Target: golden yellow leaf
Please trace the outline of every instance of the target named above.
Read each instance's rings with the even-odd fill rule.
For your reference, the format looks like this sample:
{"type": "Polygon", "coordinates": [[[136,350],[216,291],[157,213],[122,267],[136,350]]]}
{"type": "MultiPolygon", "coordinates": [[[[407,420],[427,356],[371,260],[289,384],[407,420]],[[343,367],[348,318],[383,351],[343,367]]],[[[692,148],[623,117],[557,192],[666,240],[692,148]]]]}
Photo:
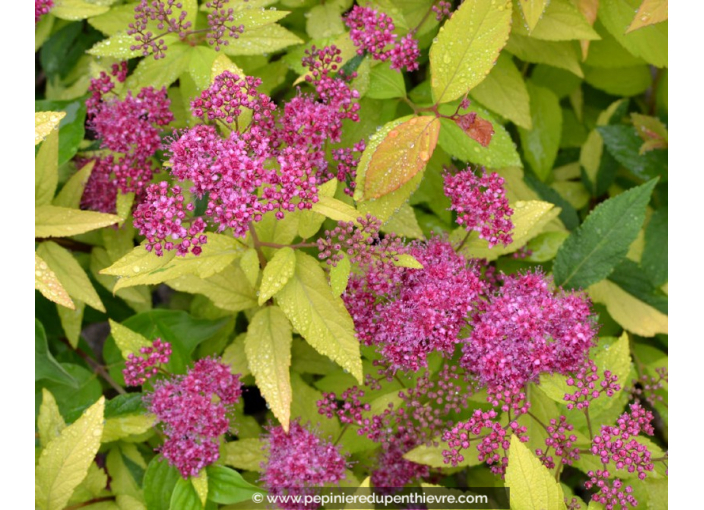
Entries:
{"type": "Polygon", "coordinates": [[[53,129],[57,127],[60,122],[65,116],[67,112],[35,112],[35,146],[42,142],[53,129]]]}

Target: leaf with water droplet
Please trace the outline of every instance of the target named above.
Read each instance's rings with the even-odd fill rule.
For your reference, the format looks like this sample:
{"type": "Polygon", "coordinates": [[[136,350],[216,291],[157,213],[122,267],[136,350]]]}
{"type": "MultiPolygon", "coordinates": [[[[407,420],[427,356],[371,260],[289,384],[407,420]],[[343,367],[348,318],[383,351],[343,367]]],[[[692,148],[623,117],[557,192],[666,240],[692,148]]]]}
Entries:
{"type": "Polygon", "coordinates": [[[284,247],[276,251],[275,255],[267,264],[262,273],[262,279],[258,301],[260,306],[281,290],[293,275],[295,271],[296,259],[294,250],[288,247],[284,247]]]}
{"type": "Polygon", "coordinates": [[[409,181],[425,167],[436,146],[440,129],[440,124],[437,118],[430,116],[414,117],[392,128],[378,146],[371,147],[371,158],[366,169],[363,191],[363,200],[376,199],[395,191],[409,181]]]}
{"type": "Polygon", "coordinates": [[[80,168],[76,173],[71,176],[53,200],[52,204],[56,206],[77,209],[80,207],[80,202],[87,182],[90,177],[91,173],[96,161],[91,160],[80,168]]]}
{"type": "Polygon", "coordinates": [[[569,0],[552,0],[548,2],[542,1],[535,2],[531,0],[520,0],[528,26],[526,28],[521,21],[520,14],[515,11],[514,16],[512,32],[522,35],[529,35],[533,38],[545,40],[597,40],[601,38],[577,7],[569,0]],[[528,3],[537,4],[536,10],[540,8],[540,2],[546,7],[533,24],[525,15],[526,7],[528,3]]]}
{"type": "Polygon", "coordinates": [[[57,2],[51,10],[51,14],[61,19],[70,21],[81,20],[105,13],[111,8],[106,5],[97,5],[97,2],[88,0],[62,0],[61,2],[57,2]]]}
{"type": "Polygon", "coordinates": [[[37,420],[37,427],[39,434],[40,443],[42,447],[46,447],[49,442],[60,435],[60,433],[66,426],[55,399],[49,390],[42,388],[42,402],[39,410],[39,414],[37,420]]]}
{"type": "Polygon", "coordinates": [[[35,209],[35,237],[63,237],[76,235],[117,223],[122,220],[119,216],[91,211],[86,211],[48,205],[43,205],[35,209]]]}
{"type": "Polygon", "coordinates": [[[58,510],[65,507],[75,489],[86,476],[98,450],[103,429],[103,416],[105,399],[101,396],[97,402],[85,411],[81,417],[72,424],[62,430],[59,436],[50,441],[41,454],[35,472],[35,502],[38,508],[45,510],[58,510]]]}
{"type": "Polygon", "coordinates": [[[532,31],[539,21],[549,1],[550,0],[519,0],[523,17],[528,26],[528,30],[532,31]]]}
{"type": "Polygon", "coordinates": [[[66,112],[35,112],[35,146],[44,140],[48,135],[52,131],[57,127],[62,118],[66,116],[66,112]]]}
{"type": "Polygon", "coordinates": [[[291,363],[291,354],[292,332],[290,322],[278,306],[267,306],[257,312],[250,322],[245,340],[245,351],[248,363],[257,384],[275,416],[281,423],[285,431],[288,431],[292,396],[289,368],[291,363]]]}
{"type": "Polygon", "coordinates": [[[627,33],[629,27],[633,21],[637,7],[642,4],[641,0],[614,0],[607,2],[600,2],[598,14],[599,19],[615,39],[632,54],[643,59],[650,64],[660,68],[668,66],[668,22],[664,21],[654,24],[649,24],[638,29],[627,33]]]}
{"type": "Polygon", "coordinates": [[[193,274],[184,275],[176,279],[167,281],[167,285],[178,291],[196,294],[202,294],[212,301],[214,305],[219,308],[233,312],[245,310],[257,306],[257,301],[255,291],[237,262],[229,265],[223,270],[205,279],[193,274]]]}
{"type": "Polygon", "coordinates": [[[433,98],[440,103],[446,103],[461,97],[481,82],[492,67],[509,36],[512,8],[510,0],[500,0],[499,5],[505,9],[498,9],[495,0],[477,0],[469,2],[464,2],[445,23],[438,35],[438,41],[432,45],[430,51],[431,87],[433,98]]]}
{"type": "Polygon", "coordinates": [[[35,253],[35,289],[39,290],[47,299],[70,309],[75,309],[75,305],[53,271],[49,268],[45,261],[35,253]]]}
{"type": "Polygon", "coordinates": [[[263,441],[256,437],[254,438],[241,438],[236,441],[229,442],[224,445],[222,449],[224,463],[237,469],[257,472],[261,471],[261,465],[266,459],[263,446],[263,441]]]}
{"type": "Polygon", "coordinates": [[[338,298],[346,289],[351,271],[351,263],[349,258],[346,253],[342,253],[342,259],[337,262],[337,264],[330,269],[330,283],[333,293],[338,298]]]}
{"type": "Polygon", "coordinates": [[[647,26],[662,22],[668,20],[668,0],[643,0],[631,24],[626,32],[626,34],[647,26]]]}
{"type": "Polygon", "coordinates": [[[123,358],[127,359],[130,354],[139,355],[141,348],[148,347],[152,345],[151,341],[142,335],[110,319],[109,320],[111,334],[122,354],[123,358]]]}
{"type": "Polygon", "coordinates": [[[532,129],[528,130],[519,127],[519,133],[524,156],[537,176],[544,182],[551,173],[558,151],[562,132],[562,113],[557,96],[551,90],[535,85],[529,80],[526,85],[530,96],[530,106],[532,122],[532,129]]]}

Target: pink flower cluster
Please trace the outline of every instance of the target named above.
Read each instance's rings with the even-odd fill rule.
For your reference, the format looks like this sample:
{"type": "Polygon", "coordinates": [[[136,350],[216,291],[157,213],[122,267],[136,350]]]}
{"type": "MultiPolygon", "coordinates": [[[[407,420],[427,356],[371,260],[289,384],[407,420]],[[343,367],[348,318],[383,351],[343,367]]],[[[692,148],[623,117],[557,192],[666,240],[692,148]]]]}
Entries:
{"type": "Polygon", "coordinates": [[[610,480],[611,473],[607,470],[588,471],[590,478],[584,485],[589,489],[594,488],[598,489],[598,493],[592,495],[592,500],[598,503],[602,503],[606,510],[626,509],[628,505],[637,506],[638,502],[632,494],[633,490],[632,486],[628,486],[624,487],[622,480],[618,479],[610,480]]]}
{"type": "Polygon", "coordinates": [[[220,46],[228,46],[229,42],[224,36],[236,39],[244,32],[244,25],[234,25],[234,8],[225,8],[225,6],[230,0],[212,0],[206,3],[207,8],[212,9],[207,18],[209,29],[206,36],[208,42],[216,51],[220,51],[220,46]]]}
{"type": "Polygon", "coordinates": [[[188,13],[183,8],[182,2],[175,0],[140,0],[139,4],[134,7],[134,21],[128,25],[127,35],[133,35],[137,44],[130,47],[132,51],[139,50],[146,57],[151,51],[154,55],[155,59],[164,58],[167,47],[162,37],[169,33],[177,33],[182,39],[186,36],[192,23],[186,20],[188,13]],[[160,34],[155,35],[151,30],[159,30],[160,34]],[[175,13],[174,9],[179,9],[175,13]]]}
{"type": "Polygon", "coordinates": [[[632,396],[637,399],[646,402],[652,406],[664,400],[662,395],[657,393],[664,388],[668,381],[668,373],[667,368],[663,367],[655,368],[656,376],[651,376],[647,374],[641,375],[638,379],[633,381],[633,385],[629,390],[632,396]]]}
{"type": "MultiPolygon", "coordinates": [[[[143,194],[155,171],[151,158],[162,147],[160,135],[163,128],[173,120],[173,115],[170,110],[170,101],[167,96],[165,88],[158,90],[148,87],[141,89],[135,97],[130,90],[124,100],[107,94],[114,92],[115,82],[107,73],[101,72],[100,76],[92,81],[89,90],[92,96],[86,101],[88,113],[88,125],[101,141],[101,148],[112,152],[96,159],[96,163],[85,189],[82,201],[84,207],[106,212],[114,212],[116,191],[112,187],[123,193],[135,192],[138,196],[143,194]]],[[[126,61],[112,66],[111,75],[119,82],[125,82],[127,71],[126,61]]]]}
{"type": "Polygon", "coordinates": [[[557,419],[552,418],[546,428],[548,436],[545,440],[546,450],[537,449],[536,454],[548,469],[553,469],[556,465],[553,456],[549,454],[552,447],[555,455],[561,458],[561,464],[572,465],[573,461],[580,459],[579,449],[573,445],[577,440],[577,436],[570,433],[574,430],[574,426],[566,421],[566,417],[562,415],[557,419]]]}
{"type": "Polygon", "coordinates": [[[35,0],[35,25],[38,23],[41,17],[49,12],[53,6],[54,3],[53,0],[35,0]]]}
{"type": "MultiPolygon", "coordinates": [[[[270,428],[265,439],[266,461],[262,463],[262,472],[261,481],[266,489],[273,495],[283,495],[287,494],[302,495],[308,494],[308,490],[329,483],[338,483],[344,479],[348,463],[346,458],[332,442],[321,439],[318,435],[296,421],[292,421],[288,433],[280,426],[270,428]]],[[[315,507],[287,502],[283,509],[313,508],[315,507]]]]}
{"type": "Polygon", "coordinates": [[[608,397],[612,397],[617,392],[621,389],[617,375],[608,370],[604,371],[604,376],[599,385],[598,368],[593,360],[586,360],[566,381],[567,385],[578,389],[573,393],[565,394],[564,400],[567,402],[567,408],[570,409],[576,408],[580,410],[588,408],[591,401],[604,394],[608,397]]]}
{"type": "Polygon", "coordinates": [[[528,442],[527,427],[519,425],[517,421],[513,420],[506,426],[501,425],[498,414],[495,410],[483,411],[477,408],[469,420],[461,422],[444,432],[443,438],[451,449],[442,451],[445,463],[449,463],[455,466],[464,460],[464,456],[460,452],[469,448],[472,443],[472,436],[476,436],[473,441],[477,441],[478,460],[487,463],[494,474],[503,475],[508,464],[508,451],[510,447],[510,438],[513,433],[523,442],[528,442]]]}
{"type": "Polygon", "coordinates": [[[205,358],[196,362],[185,376],[178,376],[166,381],[157,382],[153,393],[149,394],[146,399],[149,411],[155,414],[167,437],[160,451],[170,464],[178,469],[183,477],[196,476],[205,467],[215,462],[219,457],[219,437],[228,432],[230,420],[228,414],[242,394],[242,386],[238,375],[231,374],[229,367],[212,358],[205,358]]]}
{"type": "Polygon", "coordinates": [[[472,318],[473,331],[463,346],[460,364],[470,373],[475,374],[491,393],[500,393],[506,390],[520,390],[529,382],[537,381],[540,374],[547,373],[567,374],[576,371],[587,362],[588,353],[595,341],[596,327],[589,300],[583,295],[552,290],[548,279],[538,272],[506,276],[504,286],[489,299],[472,318]]]}
{"type": "Polygon", "coordinates": [[[488,241],[490,248],[500,243],[506,246],[512,242],[511,232],[513,225],[510,218],[513,214],[505,194],[504,186],[504,179],[495,173],[488,174],[483,169],[481,178],[477,176],[470,168],[453,175],[446,173],[444,177],[444,193],[451,201],[451,209],[457,213],[457,223],[463,226],[468,231],[475,231],[479,233],[479,237],[488,241]]]}
{"type": "Polygon", "coordinates": [[[432,10],[436,15],[436,21],[442,21],[445,17],[450,18],[452,10],[452,6],[451,2],[445,0],[441,0],[432,6],[432,10]]]}
{"type": "Polygon", "coordinates": [[[362,273],[352,275],[343,298],[355,324],[355,329],[360,340],[367,345],[376,345],[381,353],[394,369],[416,371],[427,364],[426,357],[430,352],[439,352],[450,357],[459,339],[460,330],[467,324],[469,314],[474,310],[477,301],[484,288],[477,267],[456,253],[451,244],[436,237],[426,242],[414,242],[407,251],[422,265],[423,269],[397,267],[390,263],[377,263],[373,260],[362,273]]]}
{"type": "Polygon", "coordinates": [[[147,379],[157,374],[158,370],[158,365],[168,363],[172,352],[171,343],[162,341],[160,337],[154,340],[151,346],[141,348],[139,357],[130,352],[125,364],[126,368],[122,371],[126,386],[139,386],[145,383],[147,379]]]}
{"type": "MultiPolygon", "coordinates": [[[[340,51],[334,47],[311,49],[303,62],[311,71],[309,82],[315,87],[317,95],[299,95],[287,102],[280,111],[268,96],[257,91],[262,82],[257,78],[242,78],[227,70],[216,78],[213,84],[191,104],[195,116],[210,122],[216,121],[235,128],[224,139],[213,125],[198,125],[186,131],[170,145],[172,175],[182,183],[192,183],[190,191],[196,198],[206,200],[205,218],[194,219],[188,229],[183,224],[187,222],[186,213],[194,210],[194,204],[185,204],[179,186],[168,189],[162,184],[152,184],[147,191],[147,199],[135,210],[135,225],[148,240],[147,248],[160,255],[166,250],[177,249],[180,256],[190,252],[199,255],[207,220],[221,231],[230,228],[236,237],[245,237],[252,223],[262,220],[264,213],[273,212],[281,220],[287,212],[308,209],[318,200],[318,185],[334,177],[328,168],[326,156],[327,142],[340,142],[343,119],[358,120],[358,94],[347,85],[347,77],[333,76],[341,60],[340,51]],[[253,115],[248,125],[239,122],[247,111],[253,115]]],[[[348,157],[343,163],[351,166],[352,162],[348,157]]]]}
{"type": "Polygon", "coordinates": [[[345,23],[350,29],[350,37],[357,48],[357,53],[363,55],[366,50],[375,60],[384,61],[390,60],[391,68],[400,71],[405,68],[409,71],[417,70],[420,53],[417,40],[413,38],[413,33],[409,33],[397,42],[398,35],[394,33],[395,26],[391,17],[374,9],[355,5],[345,18],[345,23]]]}

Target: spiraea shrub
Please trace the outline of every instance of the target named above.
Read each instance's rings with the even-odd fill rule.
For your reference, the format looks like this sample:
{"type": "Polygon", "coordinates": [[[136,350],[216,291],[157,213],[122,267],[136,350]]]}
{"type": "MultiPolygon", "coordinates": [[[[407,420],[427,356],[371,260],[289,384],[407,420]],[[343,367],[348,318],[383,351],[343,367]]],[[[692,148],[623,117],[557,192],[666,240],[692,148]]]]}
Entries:
{"type": "MultiPolygon", "coordinates": [[[[668,481],[667,66],[667,0],[369,0],[35,0],[35,184],[36,507],[42,509],[252,509],[253,496],[315,495],[322,489],[371,487],[390,495],[411,487],[508,487],[511,509],[666,509],[668,481]]],[[[320,505],[281,500],[264,507],[313,508],[320,505]]]]}

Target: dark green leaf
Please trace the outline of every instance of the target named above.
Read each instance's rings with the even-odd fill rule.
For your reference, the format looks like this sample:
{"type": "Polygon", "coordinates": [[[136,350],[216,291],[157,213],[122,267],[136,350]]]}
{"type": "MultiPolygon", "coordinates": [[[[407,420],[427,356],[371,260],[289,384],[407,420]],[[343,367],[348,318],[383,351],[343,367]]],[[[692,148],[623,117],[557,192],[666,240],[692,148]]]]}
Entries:
{"type": "Polygon", "coordinates": [[[69,385],[75,388],[78,388],[78,382],[58,363],[49,350],[46,334],[43,326],[39,320],[35,319],[35,381],[46,379],[59,383],[69,385]]]}
{"type": "Polygon", "coordinates": [[[230,468],[215,465],[207,467],[208,481],[208,499],[216,503],[223,504],[233,504],[244,501],[249,501],[254,493],[263,493],[264,491],[246,482],[238,472],[230,468]]]}
{"type": "Polygon", "coordinates": [[[106,402],[104,415],[105,419],[136,414],[141,414],[145,412],[145,408],[143,402],[143,394],[141,393],[130,393],[116,396],[116,397],[106,402]]]}
{"type": "MultiPolygon", "coordinates": [[[[58,383],[48,381],[36,386],[40,396],[41,394],[41,388],[44,387],[54,395],[62,415],[67,422],[71,422],[79,418],[83,411],[95,403],[103,393],[103,389],[95,373],[79,365],[66,363],[62,363],[61,366],[73,379],[77,381],[76,385],[58,383]]],[[[35,401],[38,406],[40,398],[35,397],[35,401]]]]}
{"type": "Polygon", "coordinates": [[[524,179],[529,186],[539,195],[541,199],[552,203],[561,208],[559,217],[567,229],[573,230],[579,226],[579,218],[576,211],[573,206],[562,197],[559,193],[542,182],[531,174],[526,172],[524,179]]]}
{"type": "Polygon", "coordinates": [[[84,27],[84,23],[79,22],[68,24],[53,34],[43,45],[40,52],[40,60],[42,67],[49,79],[65,78],[74,67],[80,58],[96,42],[101,39],[100,33],[89,27],[87,34],[82,34],[84,27]]]}
{"type": "Polygon", "coordinates": [[[662,177],[663,181],[667,179],[668,161],[667,150],[652,150],[640,156],[639,150],[643,142],[636,132],[635,127],[623,125],[597,126],[597,128],[603,139],[607,149],[619,163],[640,179],[650,179],[658,176],[662,177]]]}
{"type": "Polygon", "coordinates": [[[60,166],[69,161],[76,154],[77,150],[85,135],[85,129],[86,107],[83,99],[68,101],[53,101],[47,100],[35,101],[35,112],[40,111],[62,111],[66,112],[66,116],[60,121],[59,128],[59,158],[58,165],[60,166]]]}
{"type": "Polygon", "coordinates": [[[625,259],[616,267],[609,277],[609,279],[630,294],[661,312],[667,315],[668,311],[668,298],[663,292],[653,286],[648,277],[634,261],[625,259]]]}
{"type": "Polygon", "coordinates": [[[585,288],[607,277],[618,263],[624,258],[630,245],[636,238],[645,218],[645,210],[657,181],[654,179],[640,186],[631,189],[602,203],[593,210],[581,226],[570,235],[558,251],[553,268],[556,285],[568,288],[585,288]]]}
{"type": "Polygon", "coordinates": [[[144,497],[148,510],[169,510],[172,494],[178,481],[182,479],[176,469],[172,467],[160,456],[156,456],[151,461],[148,466],[144,476],[144,497]]]}
{"type": "Polygon", "coordinates": [[[175,486],[171,496],[170,505],[170,510],[199,510],[203,508],[201,501],[197,493],[190,480],[179,478],[175,486]]]}
{"type": "Polygon", "coordinates": [[[641,262],[641,266],[650,279],[652,284],[659,287],[668,281],[668,213],[667,208],[657,211],[653,214],[645,230],[645,244],[641,262]]]}
{"type": "Polygon", "coordinates": [[[562,129],[562,113],[557,96],[550,90],[536,85],[528,81],[527,88],[529,93],[532,124],[532,129],[528,130],[518,127],[524,156],[537,176],[544,182],[550,174],[557,155],[562,129]]]}

